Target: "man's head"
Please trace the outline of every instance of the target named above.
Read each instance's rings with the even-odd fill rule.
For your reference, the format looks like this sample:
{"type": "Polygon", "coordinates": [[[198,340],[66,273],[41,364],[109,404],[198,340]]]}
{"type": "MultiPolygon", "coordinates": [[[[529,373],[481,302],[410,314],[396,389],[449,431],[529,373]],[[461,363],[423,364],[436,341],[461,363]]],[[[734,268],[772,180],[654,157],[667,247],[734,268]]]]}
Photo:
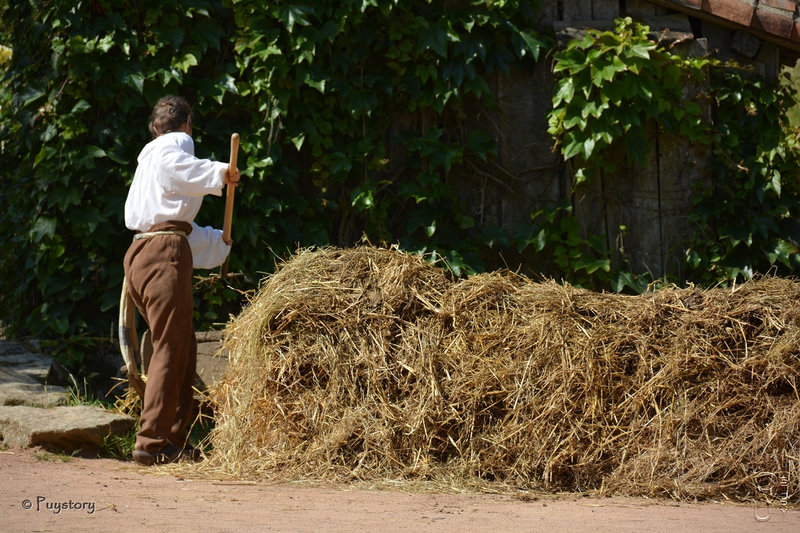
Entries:
{"type": "Polygon", "coordinates": [[[182,131],[190,135],[192,131],[192,119],[193,115],[191,107],[186,99],[179,96],[169,95],[161,98],[156,104],[151,112],[149,124],[149,129],[154,138],[169,132],[173,132],[182,131]]]}

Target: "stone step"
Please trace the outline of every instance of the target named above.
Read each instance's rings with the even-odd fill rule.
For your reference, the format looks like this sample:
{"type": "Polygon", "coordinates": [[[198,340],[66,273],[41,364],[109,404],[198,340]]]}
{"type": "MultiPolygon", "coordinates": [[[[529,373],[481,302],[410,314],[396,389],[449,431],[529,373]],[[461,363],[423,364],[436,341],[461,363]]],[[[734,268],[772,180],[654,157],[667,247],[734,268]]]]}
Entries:
{"type": "Polygon", "coordinates": [[[51,358],[31,351],[18,342],[10,340],[0,340],[0,367],[4,368],[13,369],[29,377],[39,383],[44,384],[52,381],[51,376],[53,363],[51,358]]]}
{"type": "Polygon", "coordinates": [[[0,405],[24,405],[44,407],[49,407],[66,404],[68,396],[67,389],[61,386],[51,384],[53,373],[53,364],[52,359],[44,355],[32,352],[17,342],[10,340],[0,340],[0,405]]]}
{"type": "Polygon", "coordinates": [[[0,406],[0,439],[5,445],[23,447],[41,446],[47,448],[55,448],[68,452],[100,447],[105,439],[110,436],[123,436],[129,433],[135,422],[131,416],[108,412],[102,408],[85,405],[44,408],[21,406],[0,406]]]}
{"type": "MultiPolygon", "coordinates": [[[[110,412],[98,407],[86,405],[68,406],[69,392],[65,387],[51,384],[56,374],[52,359],[28,349],[19,342],[0,338],[0,444],[24,447],[41,446],[60,449],[68,452],[100,446],[105,438],[111,435],[125,436],[135,424],[135,419],[129,416],[110,412]]],[[[197,333],[198,345],[197,373],[204,389],[212,387],[220,378],[227,365],[228,357],[222,349],[222,332],[210,331],[197,333]]]]}
{"type": "Polygon", "coordinates": [[[25,405],[37,407],[48,407],[64,405],[68,402],[68,392],[66,388],[61,386],[44,385],[34,380],[27,375],[18,371],[0,366],[0,406],[10,406],[25,405]]]}

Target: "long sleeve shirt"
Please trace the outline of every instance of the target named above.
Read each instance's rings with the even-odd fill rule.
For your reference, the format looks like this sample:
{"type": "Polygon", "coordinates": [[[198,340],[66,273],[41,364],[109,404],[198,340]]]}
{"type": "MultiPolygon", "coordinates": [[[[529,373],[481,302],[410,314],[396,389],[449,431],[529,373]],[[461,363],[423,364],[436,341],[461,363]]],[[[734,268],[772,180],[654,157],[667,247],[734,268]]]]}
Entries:
{"type": "Polygon", "coordinates": [[[168,221],[182,221],[191,223],[194,230],[186,237],[193,252],[194,268],[213,268],[223,263],[231,249],[222,239],[222,231],[209,226],[200,227],[194,221],[205,195],[221,196],[227,164],[206,159],[200,159],[194,156],[194,142],[190,136],[182,132],[172,132],[160,136],[145,145],[138,157],[138,163],[125,205],[125,225],[131,230],[144,232],[156,224],[168,221]]]}

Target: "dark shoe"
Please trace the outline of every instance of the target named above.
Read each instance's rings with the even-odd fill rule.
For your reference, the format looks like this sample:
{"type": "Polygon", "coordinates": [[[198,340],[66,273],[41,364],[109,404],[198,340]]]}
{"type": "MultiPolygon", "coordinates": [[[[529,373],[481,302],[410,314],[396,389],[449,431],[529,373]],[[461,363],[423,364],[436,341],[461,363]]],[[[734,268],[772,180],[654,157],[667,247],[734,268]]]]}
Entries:
{"type": "Polygon", "coordinates": [[[195,448],[190,445],[185,446],[181,453],[183,459],[194,462],[202,461],[203,457],[201,451],[195,448]]]}
{"type": "Polygon", "coordinates": [[[142,450],[134,450],[132,455],[135,462],[146,466],[150,466],[156,464],[164,464],[176,462],[182,459],[196,460],[192,454],[186,452],[186,450],[178,448],[170,444],[155,452],[149,452],[142,450]]]}

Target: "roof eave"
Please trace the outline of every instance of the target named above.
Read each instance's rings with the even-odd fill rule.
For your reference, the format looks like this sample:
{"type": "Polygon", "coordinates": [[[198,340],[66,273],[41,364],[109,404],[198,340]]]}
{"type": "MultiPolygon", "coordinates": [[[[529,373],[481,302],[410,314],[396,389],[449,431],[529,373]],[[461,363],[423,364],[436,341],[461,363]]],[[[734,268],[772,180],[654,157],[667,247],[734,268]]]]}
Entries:
{"type": "Polygon", "coordinates": [[[690,16],[730,28],[747,30],[757,37],[777,45],[800,52],[800,22],[794,18],[793,13],[777,7],[771,7],[765,2],[760,5],[754,4],[746,0],[649,0],[653,3],[682,12],[690,16]]]}

